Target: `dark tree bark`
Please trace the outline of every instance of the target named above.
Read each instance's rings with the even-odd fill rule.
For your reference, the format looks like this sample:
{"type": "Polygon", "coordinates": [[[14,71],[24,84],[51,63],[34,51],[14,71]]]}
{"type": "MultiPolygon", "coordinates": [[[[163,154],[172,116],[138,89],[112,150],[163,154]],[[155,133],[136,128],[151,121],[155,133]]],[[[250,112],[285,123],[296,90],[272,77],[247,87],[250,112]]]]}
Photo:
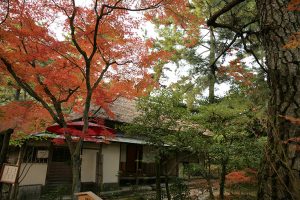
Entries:
{"type": "Polygon", "coordinates": [[[5,160],[8,149],[10,137],[14,130],[12,129],[8,129],[2,133],[0,134],[4,136],[3,137],[0,150],[0,170],[5,160]]]}
{"type": "Polygon", "coordinates": [[[22,163],[24,159],[25,154],[27,147],[26,141],[19,149],[19,151],[17,160],[18,161],[14,164],[19,167],[18,168],[16,177],[16,181],[15,183],[11,185],[10,190],[9,200],[17,200],[18,198],[19,187],[20,181],[19,183],[20,173],[20,168],[22,163]]]}
{"type": "Polygon", "coordinates": [[[20,100],[21,90],[22,89],[16,89],[15,94],[15,100],[19,101],[20,100]]]}
{"type": "Polygon", "coordinates": [[[207,176],[206,180],[208,185],[209,197],[210,200],[214,200],[215,198],[213,192],[213,188],[210,176],[211,175],[207,176]]]}
{"type": "Polygon", "coordinates": [[[224,200],[225,198],[224,194],[225,192],[225,182],[227,171],[228,158],[226,155],[226,157],[221,159],[221,168],[220,181],[220,185],[219,196],[220,200],[224,200]]]}
{"type": "Polygon", "coordinates": [[[201,160],[202,158],[203,162],[204,163],[200,163],[199,162],[200,168],[202,164],[203,166],[203,170],[201,174],[206,181],[207,183],[207,189],[209,193],[209,198],[210,200],[214,200],[215,198],[213,192],[213,187],[211,179],[212,178],[211,169],[211,161],[209,153],[205,152],[207,153],[198,155],[198,159],[201,160]]]}
{"type": "MultiPolygon", "coordinates": [[[[9,129],[1,133],[0,134],[0,138],[1,136],[0,142],[1,146],[0,147],[0,172],[5,161],[8,150],[10,138],[12,133],[13,133],[14,130],[13,129],[9,129]]],[[[2,184],[0,181],[0,200],[2,197],[2,184]]]]}
{"type": "Polygon", "coordinates": [[[171,200],[171,196],[169,188],[169,177],[167,163],[165,163],[164,166],[165,183],[166,192],[167,198],[169,200],[171,200]]]}
{"type": "Polygon", "coordinates": [[[214,63],[216,58],[215,53],[215,40],[214,36],[213,27],[210,27],[210,50],[209,61],[210,67],[208,76],[209,82],[209,93],[208,100],[209,98],[209,103],[214,103],[215,101],[215,89],[216,77],[215,75],[216,71],[216,67],[214,63]]]}
{"type": "Polygon", "coordinates": [[[71,155],[72,163],[72,196],[73,194],[72,199],[76,200],[77,198],[75,194],[81,191],[81,156],[81,150],[82,140],[80,140],[78,144],[77,144],[74,153],[73,151],[71,155]]]}
{"type": "Polygon", "coordinates": [[[160,179],[161,173],[161,161],[159,157],[158,160],[157,158],[155,162],[156,170],[156,200],[161,200],[162,193],[161,186],[161,177],[160,179]]]}
{"type": "Polygon", "coordinates": [[[167,199],[170,200],[171,200],[171,196],[169,188],[169,177],[167,173],[165,175],[165,183],[166,191],[167,199]]]}
{"type": "MultiPolygon", "coordinates": [[[[269,87],[271,92],[268,109],[269,122],[268,127],[268,142],[259,177],[259,181],[258,200],[270,199],[279,200],[287,199],[296,200],[300,199],[300,141],[300,125],[294,122],[300,118],[300,48],[289,49],[285,47],[292,35],[300,32],[300,14],[296,11],[290,11],[286,8],[290,0],[255,0],[259,17],[260,37],[265,52],[269,87]]],[[[221,24],[217,22],[217,18],[229,11],[238,4],[245,2],[245,0],[233,0],[209,18],[207,22],[209,26],[224,28],[231,30],[241,37],[244,31],[231,24],[221,24]]]]}
{"type": "Polygon", "coordinates": [[[285,48],[284,45],[288,42],[291,35],[300,31],[300,14],[296,12],[288,11],[287,6],[290,0],[256,0],[261,30],[261,37],[266,57],[266,64],[268,68],[268,80],[271,91],[271,98],[269,102],[269,108],[268,143],[263,164],[260,174],[258,197],[259,200],[268,199],[274,199],[279,200],[288,199],[295,200],[300,199],[300,145],[299,141],[300,135],[300,126],[287,119],[291,118],[300,118],[300,48],[290,49],[285,48]]]}

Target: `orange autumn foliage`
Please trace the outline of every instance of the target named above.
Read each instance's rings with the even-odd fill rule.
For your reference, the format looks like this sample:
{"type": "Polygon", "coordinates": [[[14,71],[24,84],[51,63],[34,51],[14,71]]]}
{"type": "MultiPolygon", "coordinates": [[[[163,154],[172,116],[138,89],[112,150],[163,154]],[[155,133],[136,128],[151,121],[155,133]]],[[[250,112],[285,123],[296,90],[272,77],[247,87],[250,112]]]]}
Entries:
{"type": "Polygon", "coordinates": [[[234,171],[226,175],[226,181],[228,185],[240,184],[245,183],[250,183],[254,181],[255,181],[255,177],[258,171],[248,168],[242,171],[234,171]]]}
{"type": "Polygon", "coordinates": [[[279,117],[281,117],[289,121],[293,124],[300,125],[300,118],[296,118],[291,116],[287,116],[279,115],[279,117]]]}
{"type": "Polygon", "coordinates": [[[243,63],[242,63],[240,59],[235,59],[231,61],[230,61],[228,66],[220,66],[218,72],[220,76],[224,75],[231,78],[237,83],[243,86],[251,86],[253,85],[253,81],[252,80],[254,76],[254,74],[253,73],[246,70],[243,63]]]}
{"type": "MultiPolygon", "coordinates": [[[[151,20],[155,23],[160,25],[169,26],[175,26],[178,28],[173,30],[182,32],[181,31],[185,34],[182,34],[180,41],[176,41],[188,48],[192,48],[196,47],[199,43],[201,34],[200,33],[200,27],[205,24],[205,20],[203,16],[198,16],[193,9],[190,8],[190,4],[189,2],[185,2],[185,4],[182,4],[182,1],[178,0],[172,2],[172,5],[169,6],[165,9],[168,17],[165,17],[165,15],[156,14],[155,17],[151,16],[148,18],[151,20]],[[177,6],[176,7],[172,6],[173,4],[177,6]]],[[[169,52],[173,54],[175,53],[171,52],[169,52]]]]}
{"type": "Polygon", "coordinates": [[[15,105],[21,103],[14,103],[8,104],[3,108],[2,119],[9,122],[5,127],[13,127],[22,129],[29,133],[39,130],[41,126],[34,128],[31,121],[35,120],[40,113],[49,113],[47,117],[51,116],[56,123],[66,123],[69,112],[78,112],[82,114],[87,105],[97,105],[103,108],[109,115],[113,116],[108,104],[121,95],[130,98],[147,94],[151,88],[156,86],[151,74],[151,68],[157,61],[168,59],[171,54],[164,52],[153,52],[149,51],[154,41],[142,39],[136,32],[145,21],[157,16],[161,18],[171,14],[175,16],[180,22],[180,17],[174,14],[186,10],[186,0],[180,0],[173,1],[167,0],[115,1],[111,0],[103,1],[92,1],[83,5],[75,5],[73,1],[24,1],[18,0],[10,2],[10,11],[8,17],[0,26],[0,72],[14,79],[17,84],[25,90],[38,102],[44,107],[43,111],[28,108],[31,112],[25,112],[27,107],[23,105],[15,107],[16,111],[13,115],[9,114],[15,105]],[[56,22],[58,27],[62,27],[64,38],[56,38],[57,30],[52,27],[56,22]],[[134,16],[131,11],[141,10],[144,16],[134,16]],[[26,117],[21,114],[30,113],[35,117],[26,117]],[[19,123],[21,118],[27,123],[19,123]],[[88,95],[92,97],[90,101],[88,95]]]}
{"type": "Polygon", "coordinates": [[[296,48],[300,46],[300,32],[296,32],[298,33],[295,33],[291,36],[290,37],[288,42],[285,46],[284,44],[284,48],[292,49],[296,48]]]}
{"type": "Polygon", "coordinates": [[[44,131],[46,127],[50,125],[52,122],[51,116],[49,114],[44,108],[32,101],[27,101],[25,102],[12,102],[6,105],[0,107],[0,132],[9,129],[14,129],[17,134],[12,136],[18,136],[18,133],[36,133],[42,131],[44,131]]]}
{"type": "Polygon", "coordinates": [[[293,11],[300,11],[300,1],[298,0],[291,0],[289,4],[288,5],[288,10],[293,11]]]}
{"type": "MultiPolygon", "coordinates": [[[[284,44],[284,48],[287,48],[292,49],[296,48],[300,46],[300,33],[298,32],[296,32],[291,35],[289,40],[285,46],[284,44]]],[[[298,0],[291,0],[289,4],[288,5],[287,9],[290,11],[300,11],[300,1],[298,0]]]]}

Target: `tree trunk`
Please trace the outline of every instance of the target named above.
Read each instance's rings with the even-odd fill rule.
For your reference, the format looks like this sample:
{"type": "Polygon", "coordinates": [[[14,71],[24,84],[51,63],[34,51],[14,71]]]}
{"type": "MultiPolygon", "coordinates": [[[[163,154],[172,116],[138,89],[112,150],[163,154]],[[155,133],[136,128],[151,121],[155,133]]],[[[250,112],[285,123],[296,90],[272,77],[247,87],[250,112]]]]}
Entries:
{"type": "Polygon", "coordinates": [[[215,63],[213,66],[213,62],[214,64],[216,58],[215,57],[215,40],[213,31],[213,27],[210,27],[210,48],[209,63],[210,67],[208,76],[209,86],[209,93],[208,100],[209,98],[209,103],[214,103],[215,101],[215,85],[216,79],[215,74],[216,68],[215,63]]]}
{"type": "Polygon", "coordinates": [[[160,159],[156,159],[155,163],[156,167],[156,200],[161,200],[161,195],[162,197],[161,190],[161,181],[160,177],[161,173],[161,163],[160,159]]]}
{"type": "Polygon", "coordinates": [[[226,156],[226,158],[222,158],[221,163],[221,168],[220,183],[220,189],[219,194],[220,200],[224,200],[225,198],[224,194],[225,190],[225,180],[227,171],[227,167],[228,159],[226,156]]]}
{"type": "Polygon", "coordinates": [[[288,49],[283,46],[289,41],[292,34],[300,32],[300,13],[288,11],[287,6],[290,0],[256,0],[261,29],[262,33],[261,37],[266,55],[266,64],[268,68],[268,81],[271,91],[271,96],[268,114],[270,117],[268,127],[268,144],[266,149],[264,161],[260,173],[259,184],[258,199],[274,199],[279,200],[288,199],[295,200],[300,199],[300,146],[299,142],[300,134],[300,126],[287,119],[300,118],[300,48],[288,49]]]}
{"type": "Polygon", "coordinates": [[[171,196],[169,188],[169,178],[167,166],[167,162],[165,165],[165,183],[166,191],[167,199],[170,200],[171,200],[171,196]]]}
{"type": "Polygon", "coordinates": [[[2,166],[5,161],[6,156],[8,149],[10,139],[11,135],[12,134],[14,130],[13,129],[9,129],[1,133],[2,136],[2,134],[4,135],[1,146],[0,151],[0,170],[2,166]]]}
{"type": "Polygon", "coordinates": [[[214,196],[212,186],[210,175],[209,173],[207,177],[206,178],[206,180],[208,185],[209,197],[210,200],[214,200],[215,199],[214,196]]]}
{"type": "Polygon", "coordinates": [[[12,200],[17,200],[18,196],[19,186],[19,180],[21,165],[24,159],[25,154],[27,147],[26,141],[21,147],[20,147],[17,161],[16,166],[18,166],[18,168],[16,177],[16,181],[15,183],[11,185],[10,191],[10,195],[9,199],[12,200]]]}
{"type": "MultiPolygon", "coordinates": [[[[10,138],[12,133],[13,133],[14,130],[13,129],[9,129],[5,131],[0,134],[1,138],[0,142],[1,146],[0,151],[0,172],[5,161],[8,150],[10,138]]],[[[2,197],[2,182],[0,182],[0,200],[2,197]]]]}
{"type": "Polygon", "coordinates": [[[103,184],[103,162],[102,147],[102,143],[100,143],[99,146],[97,157],[96,177],[97,191],[98,195],[102,190],[103,184]]]}
{"type": "Polygon", "coordinates": [[[19,101],[20,100],[21,90],[19,87],[17,90],[16,88],[15,95],[15,100],[19,101]]]}
{"type": "Polygon", "coordinates": [[[207,169],[208,173],[206,175],[206,180],[208,185],[209,197],[212,200],[214,200],[213,187],[211,181],[212,174],[211,173],[211,160],[209,155],[208,153],[206,157],[207,159],[207,169]]]}
{"type": "MultiPolygon", "coordinates": [[[[73,200],[75,200],[77,199],[75,195],[75,193],[76,193],[80,192],[81,188],[81,157],[80,159],[81,148],[76,148],[72,155],[72,196],[73,200]]],[[[78,143],[77,145],[79,145],[78,143]]]]}

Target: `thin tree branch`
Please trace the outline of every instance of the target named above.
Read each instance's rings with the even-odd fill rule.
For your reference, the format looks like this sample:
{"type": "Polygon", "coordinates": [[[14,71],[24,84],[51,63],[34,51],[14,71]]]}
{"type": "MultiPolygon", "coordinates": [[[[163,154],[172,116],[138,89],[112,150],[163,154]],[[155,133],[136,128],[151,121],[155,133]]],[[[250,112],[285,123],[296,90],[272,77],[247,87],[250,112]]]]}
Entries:
{"type": "Polygon", "coordinates": [[[11,1],[7,0],[7,6],[6,10],[7,10],[6,14],[4,18],[0,23],[0,25],[4,23],[8,17],[9,16],[10,8],[10,2],[11,1]]]}
{"type": "Polygon", "coordinates": [[[105,67],[102,71],[100,75],[92,87],[92,90],[96,89],[96,88],[102,80],[104,76],[108,69],[113,63],[109,64],[111,63],[107,63],[105,67]]]}
{"type": "Polygon", "coordinates": [[[234,38],[233,39],[223,50],[217,57],[214,61],[210,66],[210,67],[214,66],[220,57],[233,45],[236,40],[238,36],[238,34],[235,34],[234,38]]]}
{"type": "Polygon", "coordinates": [[[65,120],[63,114],[63,112],[61,106],[61,102],[57,100],[57,99],[52,93],[46,84],[43,83],[40,76],[38,74],[36,77],[38,82],[43,88],[44,91],[48,96],[51,100],[56,112],[58,117],[62,123],[63,124],[65,124],[65,120]]]}
{"type": "MultiPolygon", "coordinates": [[[[268,73],[268,71],[259,60],[257,56],[256,55],[253,50],[247,47],[247,44],[245,40],[246,40],[242,34],[241,37],[242,41],[245,51],[249,53],[253,56],[255,60],[262,70],[266,73],[268,73]]],[[[251,43],[251,42],[248,38],[247,41],[251,43]]]]}
{"type": "MultiPolygon", "coordinates": [[[[48,96],[51,100],[53,104],[58,117],[62,122],[62,124],[65,124],[65,120],[63,114],[62,108],[61,105],[62,103],[67,101],[75,91],[79,89],[79,85],[75,90],[69,89],[69,93],[65,100],[61,100],[59,101],[52,93],[46,84],[44,84],[39,75],[36,75],[37,80],[39,84],[43,87],[44,91],[48,96]]],[[[28,52],[24,43],[24,40],[22,40],[22,44],[26,54],[28,54],[28,52]]],[[[29,64],[34,68],[36,67],[35,62],[36,61],[29,62],[29,64]]]]}
{"type": "MultiPolygon", "coordinates": [[[[117,6],[117,4],[121,2],[121,0],[120,0],[115,3],[116,4],[112,6],[110,5],[104,4],[103,7],[105,8],[109,8],[113,10],[117,9],[120,10],[135,11],[143,11],[153,9],[159,8],[162,3],[165,0],[161,0],[157,3],[153,5],[148,6],[148,7],[143,8],[139,8],[133,9],[135,8],[129,8],[117,6]]],[[[105,12],[104,14],[106,14],[105,12]]]]}
{"type": "Polygon", "coordinates": [[[63,11],[68,18],[70,18],[69,14],[67,13],[66,9],[60,6],[53,0],[52,1],[55,5],[57,7],[63,11]]]}
{"type": "Polygon", "coordinates": [[[42,104],[45,109],[47,109],[51,116],[54,120],[57,123],[62,126],[62,124],[57,116],[49,105],[33,90],[29,84],[25,82],[17,75],[13,69],[12,64],[9,63],[5,58],[1,57],[1,60],[5,65],[8,71],[12,76],[14,79],[19,85],[21,87],[29,94],[35,99],[42,104]]]}
{"type": "Polygon", "coordinates": [[[71,31],[71,35],[72,41],[74,44],[79,53],[83,56],[86,62],[89,60],[87,56],[87,53],[82,49],[77,41],[76,37],[75,36],[75,27],[74,22],[77,10],[76,7],[75,2],[74,0],[72,1],[73,5],[73,10],[72,14],[69,18],[70,23],[69,24],[71,31]]]}
{"type": "Polygon", "coordinates": [[[234,7],[239,4],[247,0],[233,0],[233,1],[224,6],[224,7],[211,16],[210,19],[207,20],[207,25],[210,26],[214,26],[215,23],[218,18],[219,17],[225,13],[229,11],[234,7]]]}
{"type": "Polygon", "coordinates": [[[229,11],[234,7],[239,4],[247,0],[234,0],[232,1],[224,6],[224,7],[211,16],[207,21],[207,25],[210,26],[222,28],[226,28],[231,30],[237,33],[239,33],[242,31],[228,24],[221,24],[216,22],[217,19],[222,15],[229,11]]]}
{"type": "Polygon", "coordinates": [[[72,95],[81,87],[79,86],[74,89],[69,89],[67,97],[64,99],[59,101],[59,103],[67,102],[72,95]]]}

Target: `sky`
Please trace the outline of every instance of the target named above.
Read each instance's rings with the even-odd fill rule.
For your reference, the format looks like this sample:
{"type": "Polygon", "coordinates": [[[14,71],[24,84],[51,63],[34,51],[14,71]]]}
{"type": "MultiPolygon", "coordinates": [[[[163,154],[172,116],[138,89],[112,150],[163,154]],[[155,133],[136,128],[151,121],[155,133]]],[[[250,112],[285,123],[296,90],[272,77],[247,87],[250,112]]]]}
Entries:
{"type": "MultiPolygon", "coordinates": [[[[183,76],[189,75],[188,74],[188,70],[189,70],[191,66],[184,64],[186,65],[181,66],[178,68],[175,64],[171,63],[170,63],[165,66],[164,74],[165,76],[160,81],[161,84],[167,86],[178,81],[183,76]]],[[[64,40],[64,35],[62,23],[67,19],[65,18],[67,17],[62,14],[58,14],[57,19],[51,24],[50,29],[55,37],[59,40],[64,40]]],[[[141,29],[136,31],[140,32],[141,37],[145,35],[145,32],[148,38],[153,38],[155,39],[159,37],[157,33],[155,31],[155,26],[149,22],[144,23],[146,24],[141,24],[140,28],[141,29]]],[[[221,83],[223,84],[217,84],[215,94],[218,96],[224,96],[229,89],[230,89],[230,85],[226,83],[221,83]]],[[[89,1],[87,1],[77,0],[76,3],[81,6],[87,6],[89,1]]],[[[208,89],[206,89],[202,95],[202,96],[207,97],[208,95],[208,89]]],[[[136,12],[132,12],[132,14],[138,17],[142,15],[136,12]]],[[[233,59],[233,57],[231,57],[226,59],[224,64],[228,63],[228,61],[233,59]]],[[[206,50],[205,48],[201,49],[200,47],[199,52],[206,50]]],[[[201,34],[205,35],[205,32],[201,34]]]]}

